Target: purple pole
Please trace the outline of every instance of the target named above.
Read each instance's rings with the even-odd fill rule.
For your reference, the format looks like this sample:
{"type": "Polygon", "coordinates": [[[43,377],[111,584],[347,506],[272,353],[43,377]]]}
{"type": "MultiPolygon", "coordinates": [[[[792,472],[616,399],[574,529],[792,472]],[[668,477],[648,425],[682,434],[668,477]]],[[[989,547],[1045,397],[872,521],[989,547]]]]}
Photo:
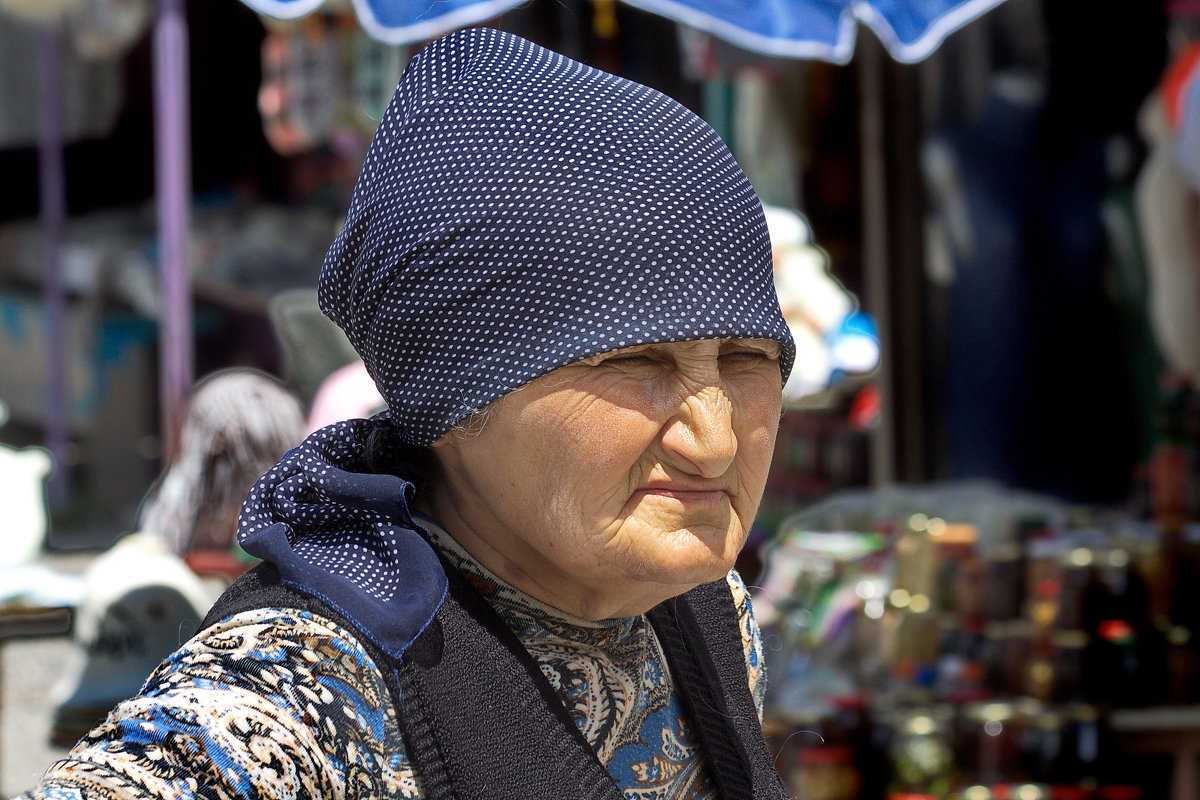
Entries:
{"type": "Polygon", "coordinates": [[[154,35],[154,71],[157,215],[159,232],[160,321],[159,340],[159,391],[162,451],[165,460],[175,453],[184,403],[193,382],[192,337],[193,332],[189,269],[187,259],[191,183],[190,168],[188,53],[186,18],[182,0],[159,0],[154,35]]]}
{"type": "Polygon", "coordinates": [[[62,101],[60,27],[56,23],[47,25],[39,31],[38,109],[39,119],[38,149],[40,222],[42,235],[43,293],[47,339],[48,380],[46,413],[45,444],[55,459],[56,467],[49,480],[49,501],[52,508],[60,508],[66,500],[69,484],[65,466],[69,432],[65,338],[65,292],[62,279],[61,243],[64,237],[66,212],[62,101]]]}

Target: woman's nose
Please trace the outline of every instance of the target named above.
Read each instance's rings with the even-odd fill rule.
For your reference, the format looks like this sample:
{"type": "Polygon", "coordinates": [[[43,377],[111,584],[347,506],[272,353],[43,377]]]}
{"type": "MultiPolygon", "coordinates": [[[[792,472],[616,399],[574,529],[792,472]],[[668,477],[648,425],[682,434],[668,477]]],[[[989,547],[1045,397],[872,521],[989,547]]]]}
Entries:
{"type": "Polygon", "coordinates": [[[737,449],[737,442],[732,423],[732,403],[721,387],[711,384],[686,398],[675,417],[668,423],[662,438],[663,445],[678,467],[686,469],[689,473],[707,478],[717,478],[724,474],[733,462],[737,449]]]}

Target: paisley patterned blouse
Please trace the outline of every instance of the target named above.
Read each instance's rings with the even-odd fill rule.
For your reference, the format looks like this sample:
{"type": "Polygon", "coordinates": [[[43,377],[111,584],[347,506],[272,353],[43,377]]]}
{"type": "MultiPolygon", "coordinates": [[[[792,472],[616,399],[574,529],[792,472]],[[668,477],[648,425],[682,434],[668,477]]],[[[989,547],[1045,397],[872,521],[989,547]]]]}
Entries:
{"type": "MultiPolygon", "coordinates": [[[[354,637],[331,621],[307,612],[275,608],[242,613],[204,631],[168,658],[150,677],[139,696],[122,703],[44,775],[41,783],[21,797],[31,800],[88,800],[232,798],[423,798],[421,783],[406,758],[400,730],[381,674],[354,637]]],[[[441,550],[475,583],[534,656],[572,717],[629,800],[670,800],[716,796],[653,630],[643,616],[594,622],[574,618],[530,598],[488,572],[434,526],[428,526],[441,550]]],[[[745,586],[735,571],[727,577],[739,611],[749,683],[761,713],[761,641],[745,586]]]]}

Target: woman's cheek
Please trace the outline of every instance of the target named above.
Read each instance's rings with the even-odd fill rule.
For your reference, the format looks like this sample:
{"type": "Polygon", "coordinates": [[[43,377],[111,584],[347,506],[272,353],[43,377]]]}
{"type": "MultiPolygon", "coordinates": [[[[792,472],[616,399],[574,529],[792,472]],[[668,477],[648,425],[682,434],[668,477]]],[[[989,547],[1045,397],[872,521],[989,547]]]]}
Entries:
{"type": "Polygon", "coordinates": [[[607,475],[612,472],[627,472],[637,464],[643,453],[652,445],[658,426],[645,415],[627,407],[601,401],[596,401],[585,416],[577,419],[570,436],[585,469],[607,475]]]}

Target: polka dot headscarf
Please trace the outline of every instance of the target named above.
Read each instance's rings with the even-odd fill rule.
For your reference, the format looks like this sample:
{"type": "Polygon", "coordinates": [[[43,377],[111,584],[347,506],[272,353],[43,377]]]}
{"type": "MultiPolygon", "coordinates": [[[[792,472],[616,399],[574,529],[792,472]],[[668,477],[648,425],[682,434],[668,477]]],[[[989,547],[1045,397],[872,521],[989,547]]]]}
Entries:
{"type": "Polygon", "coordinates": [[[769,240],[759,200],[722,141],[700,118],[655,90],[609,75],[496,29],[476,28],[454,33],[427,46],[410,64],[370,146],[345,224],[326,257],[318,289],[322,310],[344,329],[388,403],[402,440],[427,446],[470,414],[542,374],[580,359],[636,344],[732,337],[767,338],[781,342],[783,378],[789,372],[795,349],[779,309],[772,282],[769,240]]]}

